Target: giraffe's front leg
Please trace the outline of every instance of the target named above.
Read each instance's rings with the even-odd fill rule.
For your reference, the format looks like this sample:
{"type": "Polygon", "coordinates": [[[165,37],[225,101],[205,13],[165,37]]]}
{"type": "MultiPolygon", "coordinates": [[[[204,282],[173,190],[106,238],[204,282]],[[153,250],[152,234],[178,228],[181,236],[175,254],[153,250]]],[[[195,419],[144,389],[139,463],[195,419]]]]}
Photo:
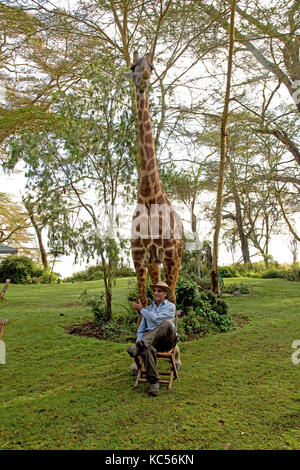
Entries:
{"type": "MultiPolygon", "coordinates": [[[[146,267],[139,262],[134,261],[135,269],[137,277],[138,285],[138,297],[141,301],[142,304],[144,308],[147,307],[147,303],[146,284],[146,267]]],[[[141,316],[142,315],[138,314],[137,327],[138,328],[140,324],[141,320],[141,316]]]]}
{"type": "Polygon", "coordinates": [[[141,301],[143,307],[146,307],[147,305],[146,283],[146,267],[144,266],[139,262],[134,262],[138,285],[138,297],[141,301]]]}

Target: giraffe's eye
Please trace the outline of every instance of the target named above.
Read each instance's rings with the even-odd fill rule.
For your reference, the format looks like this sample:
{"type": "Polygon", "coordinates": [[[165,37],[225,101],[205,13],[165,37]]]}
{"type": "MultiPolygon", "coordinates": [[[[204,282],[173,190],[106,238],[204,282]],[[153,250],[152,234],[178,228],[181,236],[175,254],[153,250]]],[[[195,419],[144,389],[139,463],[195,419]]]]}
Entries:
{"type": "Polygon", "coordinates": [[[132,73],[135,69],[135,65],[132,65],[131,68],[132,73]]]}

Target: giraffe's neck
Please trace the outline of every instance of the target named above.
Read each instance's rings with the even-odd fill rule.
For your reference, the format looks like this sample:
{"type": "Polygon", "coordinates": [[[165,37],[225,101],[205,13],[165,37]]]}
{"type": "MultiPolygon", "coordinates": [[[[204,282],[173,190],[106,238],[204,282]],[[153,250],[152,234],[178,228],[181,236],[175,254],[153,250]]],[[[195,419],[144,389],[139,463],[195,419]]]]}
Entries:
{"type": "Polygon", "coordinates": [[[137,92],[138,119],[139,127],[140,160],[140,170],[139,197],[144,201],[158,199],[163,193],[162,187],[158,171],[158,167],[155,146],[150,118],[148,99],[148,93],[146,89],[144,92],[137,92]]]}

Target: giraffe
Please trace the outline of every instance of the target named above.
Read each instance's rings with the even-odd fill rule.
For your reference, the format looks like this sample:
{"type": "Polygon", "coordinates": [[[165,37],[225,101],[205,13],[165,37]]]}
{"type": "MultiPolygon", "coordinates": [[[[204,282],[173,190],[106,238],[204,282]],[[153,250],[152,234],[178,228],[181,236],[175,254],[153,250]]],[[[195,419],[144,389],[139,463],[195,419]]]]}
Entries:
{"type": "Polygon", "coordinates": [[[134,51],[131,72],[136,91],[139,133],[140,166],[139,185],[137,199],[137,207],[132,221],[131,244],[132,256],[138,281],[139,297],[143,306],[147,307],[146,284],[147,271],[153,284],[161,280],[160,265],[164,266],[166,281],[171,290],[170,302],[176,303],[175,289],[181,263],[183,244],[183,232],[181,219],[174,210],[164,190],[159,176],[155,145],[150,118],[148,95],[148,88],[153,67],[150,53],[140,58],[134,51]]]}

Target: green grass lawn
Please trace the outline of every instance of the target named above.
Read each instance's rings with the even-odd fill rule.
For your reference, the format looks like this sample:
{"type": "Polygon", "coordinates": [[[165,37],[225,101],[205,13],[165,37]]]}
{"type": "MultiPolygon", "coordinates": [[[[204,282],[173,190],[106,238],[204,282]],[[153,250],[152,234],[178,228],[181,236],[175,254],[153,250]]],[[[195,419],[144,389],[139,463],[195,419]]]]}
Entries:
{"type": "MultiPolygon", "coordinates": [[[[6,345],[6,365],[0,365],[0,449],[160,449],[300,449],[300,366],[292,363],[292,342],[300,339],[300,284],[280,279],[243,279],[255,291],[255,295],[225,298],[233,317],[247,317],[249,321],[244,326],[223,334],[211,334],[198,340],[181,343],[182,369],[170,392],[162,384],[160,395],[155,398],[148,396],[146,383],[133,390],[134,378],[129,375],[131,360],[126,351],[127,344],[105,341],[66,334],[64,327],[93,318],[79,302],[79,295],[85,287],[92,293],[102,288],[101,281],[54,285],[11,285],[7,293],[7,301],[0,302],[0,317],[9,319],[3,338],[6,345]]],[[[115,314],[124,312],[129,279],[118,279],[114,291],[113,309],[115,314]]],[[[241,279],[227,279],[227,283],[241,283],[241,279]]]]}

